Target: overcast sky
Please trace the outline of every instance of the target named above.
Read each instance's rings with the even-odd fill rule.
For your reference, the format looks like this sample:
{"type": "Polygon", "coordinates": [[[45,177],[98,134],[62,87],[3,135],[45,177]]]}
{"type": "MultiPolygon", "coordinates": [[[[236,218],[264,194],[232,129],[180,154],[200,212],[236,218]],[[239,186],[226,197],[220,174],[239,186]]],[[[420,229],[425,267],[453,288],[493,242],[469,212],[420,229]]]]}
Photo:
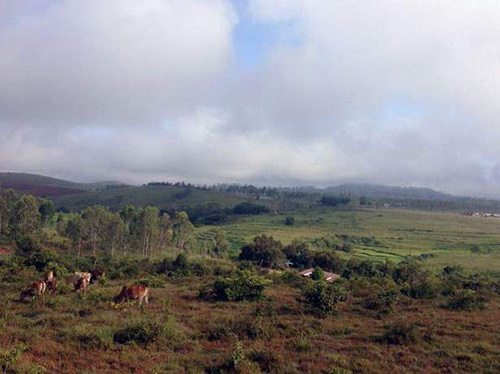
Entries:
{"type": "Polygon", "coordinates": [[[183,180],[196,183],[235,182],[281,185],[326,185],[347,182],[370,182],[397,185],[427,186],[452,193],[500,197],[500,1],[494,0],[144,0],[0,0],[0,171],[34,172],[79,181],[118,179],[130,183],[183,180]]]}

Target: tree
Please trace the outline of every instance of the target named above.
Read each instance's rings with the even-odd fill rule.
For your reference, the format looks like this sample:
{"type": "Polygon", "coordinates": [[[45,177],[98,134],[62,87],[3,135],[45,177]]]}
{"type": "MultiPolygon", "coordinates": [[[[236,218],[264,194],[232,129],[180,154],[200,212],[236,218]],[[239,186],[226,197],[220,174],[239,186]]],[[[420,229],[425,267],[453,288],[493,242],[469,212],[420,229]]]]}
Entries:
{"type": "Polygon", "coordinates": [[[64,235],[71,240],[73,246],[77,248],[78,258],[80,255],[81,247],[83,239],[83,219],[79,215],[68,221],[64,231],[64,235]]]}
{"type": "Polygon", "coordinates": [[[7,235],[8,229],[8,224],[10,216],[8,207],[6,199],[2,196],[0,196],[0,236],[3,236],[7,235]]]}
{"type": "Polygon", "coordinates": [[[282,243],[273,239],[273,237],[262,235],[254,238],[253,242],[243,247],[239,256],[239,260],[243,260],[250,261],[260,266],[272,268],[283,268],[285,263],[285,256],[282,251],[282,243]]]}
{"type": "Polygon", "coordinates": [[[227,240],[226,238],[226,234],[225,230],[221,229],[217,231],[214,241],[214,246],[213,244],[212,252],[220,256],[227,252],[230,248],[230,244],[227,240]]]}
{"type": "Polygon", "coordinates": [[[41,220],[42,224],[46,224],[47,223],[51,220],[55,213],[55,210],[53,202],[51,200],[43,199],[40,204],[39,208],[39,212],[41,216],[41,220]]]}
{"type": "Polygon", "coordinates": [[[345,301],[347,297],[347,293],[343,286],[337,283],[328,283],[322,280],[313,283],[304,288],[302,292],[303,299],[301,301],[306,304],[307,307],[310,312],[319,316],[323,317],[336,311],[340,301],[345,301]]]}
{"type": "Polygon", "coordinates": [[[32,233],[38,230],[41,222],[38,203],[32,195],[24,195],[15,203],[11,219],[11,224],[14,236],[16,238],[32,233]]]}
{"type": "Polygon", "coordinates": [[[114,213],[108,212],[106,219],[105,226],[104,237],[107,248],[109,248],[110,256],[113,258],[116,247],[123,243],[126,233],[126,228],[125,224],[118,213],[114,213]]]}
{"type": "Polygon", "coordinates": [[[104,207],[97,205],[85,209],[82,214],[82,220],[83,232],[84,236],[90,245],[93,252],[94,256],[96,256],[96,252],[98,247],[102,241],[105,231],[105,223],[108,211],[104,207]]]}
{"type": "Polygon", "coordinates": [[[194,231],[194,227],[190,221],[187,213],[183,211],[175,213],[173,221],[173,233],[174,241],[176,245],[179,249],[184,249],[184,247],[188,238],[192,233],[194,231]]]}
{"type": "Polygon", "coordinates": [[[142,255],[145,257],[152,254],[153,250],[155,246],[158,235],[159,225],[159,208],[149,206],[142,209],[139,214],[138,219],[137,227],[139,236],[138,238],[141,245],[142,251],[142,255]]]}
{"type": "Polygon", "coordinates": [[[284,248],[284,252],[287,259],[291,262],[293,267],[302,268],[307,268],[311,266],[313,259],[307,243],[301,242],[295,239],[292,243],[284,248]]]}
{"type": "Polygon", "coordinates": [[[323,280],[324,276],[324,274],[323,270],[319,267],[315,267],[315,268],[312,274],[311,275],[311,279],[318,281],[323,280]]]}

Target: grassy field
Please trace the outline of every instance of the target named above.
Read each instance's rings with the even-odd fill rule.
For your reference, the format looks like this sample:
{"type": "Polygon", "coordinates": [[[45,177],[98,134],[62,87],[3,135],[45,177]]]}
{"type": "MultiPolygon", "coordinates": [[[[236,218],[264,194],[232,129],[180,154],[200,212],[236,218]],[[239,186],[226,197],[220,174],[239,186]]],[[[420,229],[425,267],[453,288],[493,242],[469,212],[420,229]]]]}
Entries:
{"type": "Polygon", "coordinates": [[[28,305],[15,301],[20,283],[0,284],[4,296],[0,311],[2,326],[0,330],[0,348],[7,350],[25,344],[26,350],[8,373],[235,373],[226,365],[240,359],[248,360],[253,366],[238,373],[469,373],[497,373],[500,369],[500,333],[497,328],[500,304],[493,302],[487,310],[470,312],[462,311],[456,312],[443,309],[441,300],[404,300],[399,303],[393,315],[387,318],[374,318],[373,313],[362,308],[360,298],[354,297],[342,304],[336,316],[321,319],[303,313],[297,299],[299,292],[294,288],[278,284],[266,291],[266,300],[261,302],[219,303],[204,302],[197,297],[199,287],[211,278],[189,278],[168,280],[152,289],[149,305],[142,310],[135,305],[127,304],[117,309],[111,306],[110,300],[119,288],[119,282],[111,282],[105,286],[95,285],[83,296],[72,293],[45,296],[28,305]],[[151,342],[116,343],[113,338],[115,333],[128,327],[152,324],[161,327],[161,333],[151,342]],[[393,345],[379,341],[386,331],[399,322],[417,325],[418,339],[416,343],[393,345]]]}
{"type": "MultiPolygon", "coordinates": [[[[236,249],[244,243],[251,241],[254,236],[263,234],[270,235],[282,241],[285,245],[296,239],[311,243],[315,239],[339,234],[360,237],[374,237],[380,244],[371,246],[355,245],[354,257],[382,261],[389,260],[398,262],[409,256],[418,256],[424,254],[433,254],[424,263],[431,269],[439,269],[449,265],[462,265],[466,270],[500,272],[500,219],[476,217],[471,217],[454,213],[439,213],[397,209],[374,209],[352,210],[314,209],[290,214],[295,217],[295,224],[291,226],[284,225],[285,215],[265,215],[248,217],[224,226],[228,238],[236,249]],[[474,253],[470,250],[475,247],[479,248],[479,253],[474,253]]],[[[204,240],[215,235],[217,228],[206,226],[197,229],[197,238],[204,240]]]]}
{"type": "MultiPolygon", "coordinates": [[[[352,253],[339,252],[344,256],[382,261],[389,259],[398,262],[408,257],[431,253],[436,255],[422,262],[434,273],[430,280],[441,286],[439,295],[419,298],[403,292],[406,286],[402,284],[396,286],[392,278],[352,278],[340,280],[349,290],[349,296],[339,302],[337,311],[323,318],[310,313],[302,301],[301,287],[314,281],[299,277],[294,270],[282,271],[256,268],[254,273],[269,283],[262,298],[257,302],[212,301],[199,297],[200,289],[212,285],[218,276],[231,276],[239,264],[233,260],[188,254],[189,272],[160,271],[149,261],[136,260],[136,272],[127,258],[116,275],[92,285],[86,294],[75,294],[60,278],[60,286],[56,295],[46,294],[29,303],[18,302],[19,292],[31,282],[44,276],[32,267],[0,258],[0,372],[11,374],[72,373],[97,373],[286,374],[311,373],[334,374],[375,373],[500,373],[500,310],[499,287],[477,291],[488,299],[484,308],[459,310],[450,308],[450,301],[462,292],[477,292],[464,289],[450,295],[438,275],[444,266],[459,264],[472,271],[496,272],[500,266],[500,221],[459,215],[387,209],[345,210],[316,209],[294,213],[295,225],[284,225],[285,216],[274,214],[242,218],[223,227],[235,250],[256,235],[271,235],[287,244],[296,238],[313,244],[317,238],[346,235],[350,238],[371,238],[356,242],[352,253]],[[134,303],[112,305],[113,297],[123,284],[144,283],[150,284],[150,303],[141,309],[134,303]],[[390,314],[381,314],[365,305],[385,289],[395,289],[397,294],[390,314]],[[391,333],[405,338],[400,341],[390,341],[391,333]],[[470,252],[475,247],[483,255],[470,252]]],[[[220,227],[196,227],[195,235],[201,240],[210,240],[220,227]]]]}

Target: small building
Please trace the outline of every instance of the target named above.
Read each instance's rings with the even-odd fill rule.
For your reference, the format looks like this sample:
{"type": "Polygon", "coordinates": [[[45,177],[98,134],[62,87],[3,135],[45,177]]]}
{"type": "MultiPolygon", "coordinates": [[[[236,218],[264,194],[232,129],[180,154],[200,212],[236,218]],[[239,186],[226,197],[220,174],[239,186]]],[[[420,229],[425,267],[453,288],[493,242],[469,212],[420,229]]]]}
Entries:
{"type": "MultiPolygon", "coordinates": [[[[341,277],[339,274],[323,271],[324,280],[328,282],[332,282],[340,278],[341,277]]],[[[298,273],[302,276],[305,277],[311,277],[315,269],[313,268],[309,268],[298,273]]]]}

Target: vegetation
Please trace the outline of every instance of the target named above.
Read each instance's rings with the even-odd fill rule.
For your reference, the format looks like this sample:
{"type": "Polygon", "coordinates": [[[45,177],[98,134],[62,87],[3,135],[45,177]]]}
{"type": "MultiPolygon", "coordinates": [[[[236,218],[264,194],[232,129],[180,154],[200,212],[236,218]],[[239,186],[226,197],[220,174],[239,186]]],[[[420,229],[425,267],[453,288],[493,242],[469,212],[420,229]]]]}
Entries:
{"type": "MultiPolygon", "coordinates": [[[[294,225],[284,225],[289,210],[236,216],[228,212],[229,219],[215,226],[195,222],[186,210],[167,210],[152,206],[127,205],[117,210],[95,204],[73,213],[56,212],[48,200],[1,189],[0,196],[0,290],[4,296],[0,302],[0,368],[6,373],[82,372],[226,373],[230,372],[283,373],[488,372],[500,371],[497,328],[500,302],[500,235],[497,221],[454,214],[412,211],[352,205],[321,206],[321,196],[309,209],[293,209],[294,225]],[[18,302],[21,290],[42,277],[47,270],[53,270],[58,281],[55,294],[47,293],[25,303],[18,302]],[[139,308],[136,302],[112,304],[114,297],[125,283],[149,286],[149,304],[139,308]],[[66,279],[76,271],[87,271],[103,269],[107,276],[92,284],[86,293],[75,293],[66,279]],[[331,282],[323,281],[325,272],[336,272],[341,279],[331,282]],[[299,270],[313,267],[311,278],[299,276],[299,270]]],[[[233,190],[234,194],[252,193],[259,205],[264,196],[279,200],[284,192],[256,191],[248,187],[233,190]]],[[[180,200],[191,199],[199,191],[189,186],[151,185],[143,188],[193,190],[173,198],[180,200]]],[[[228,191],[205,189],[203,193],[228,191]]]]}

